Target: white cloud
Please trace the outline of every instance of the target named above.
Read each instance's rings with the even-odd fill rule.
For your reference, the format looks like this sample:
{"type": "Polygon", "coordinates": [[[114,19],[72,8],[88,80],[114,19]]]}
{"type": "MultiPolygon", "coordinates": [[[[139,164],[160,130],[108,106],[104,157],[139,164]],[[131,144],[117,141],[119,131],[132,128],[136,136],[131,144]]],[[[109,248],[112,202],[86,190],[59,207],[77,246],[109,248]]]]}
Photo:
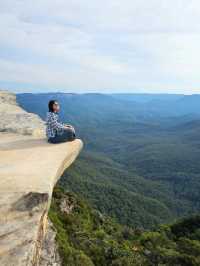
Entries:
{"type": "Polygon", "coordinates": [[[0,82],[11,82],[16,83],[16,87],[20,87],[20,84],[29,84],[33,87],[57,88],[75,90],[103,90],[107,92],[111,90],[120,91],[142,91],[199,92],[200,77],[199,73],[200,65],[200,3],[196,0],[187,1],[183,0],[162,0],[136,1],[126,0],[95,1],[71,0],[67,1],[37,0],[33,2],[23,0],[21,1],[2,0],[0,4],[0,82]]]}

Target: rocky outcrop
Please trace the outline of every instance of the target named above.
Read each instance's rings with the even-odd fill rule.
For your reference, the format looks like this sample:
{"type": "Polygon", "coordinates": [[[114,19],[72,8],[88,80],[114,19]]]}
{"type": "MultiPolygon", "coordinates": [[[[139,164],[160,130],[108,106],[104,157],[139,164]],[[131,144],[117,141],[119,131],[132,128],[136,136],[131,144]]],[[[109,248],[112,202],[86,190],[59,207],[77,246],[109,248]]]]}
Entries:
{"type": "Polygon", "coordinates": [[[23,134],[25,135],[42,136],[44,137],[45,130],[45,122],[40,119],[37,115],[32,113],[28,113],[19,106],[16,101],[16,95],[11,93],[7,91],[1,91],[0,89],[0,118],[1,116],[0,125],[0,132],[11,132],[23,134]]]}
{"type": "Polygon", "coordinates": [[[60,266],[62,265],[62,261],[58,251],[58,246],[56,242],[56,230],[50,220],[48,219],[47,227],[46,231],[42,245],[40,257],[39,262],[39,266],[60,266]]]}
{"type": "Polygon", "coordinates": [[[48,211],[51,201],[52,193],[54,186],[64,171],[75,159],[78,155],[82,147],[82,140],[76,139],[75,141],[57,144],[51,144],[47,142],[44,136],[44,122],[36,115],[27,113],[17,105],[15,95],[0,91],[0,113],[4,112],[3,119],[0,123],[0,215],[0,266],[16,266],[39,265],[59,265],[59,259],[55,250],[54,240],[48,234],[49,230],[52,232],[47,219],[48,211]],[[49,252],[51,250],[52,264],[48,260],[45,252],[49,252]],[[21,117],[20,124],[18,118],[21,117]]]}

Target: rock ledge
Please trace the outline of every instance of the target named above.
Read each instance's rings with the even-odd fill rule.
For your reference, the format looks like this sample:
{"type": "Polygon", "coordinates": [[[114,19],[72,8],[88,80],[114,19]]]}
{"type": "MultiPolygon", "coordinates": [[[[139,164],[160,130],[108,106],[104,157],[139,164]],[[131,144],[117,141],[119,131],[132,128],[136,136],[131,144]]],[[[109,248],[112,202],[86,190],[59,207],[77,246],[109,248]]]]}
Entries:
{"type": "Polygon", "coordinates": [[[0,266],[16,266],[39,265],[41,249],[47,226],[47,217],[48,211],[51,201],[52,193],[54,186],[66,168],[75,160],[83,146],[81,140],[77,139],[75,141],[57,144],[49,144],[43,136],[44,132],[44,122],[36,115],[27,113],[16,104],[15,96],[10,93],[0,91],[0,112],[7,110],[6,105],[9,109],[5,116],[6,120],[0,123],[0,214],[0,266]],[[35,125],[27,130],[26,125],[30,124],[26,119],[31,119],[35,116],[35,125]],[[18,125],[17,114],[23,117],[19,127],[18,125]]]}

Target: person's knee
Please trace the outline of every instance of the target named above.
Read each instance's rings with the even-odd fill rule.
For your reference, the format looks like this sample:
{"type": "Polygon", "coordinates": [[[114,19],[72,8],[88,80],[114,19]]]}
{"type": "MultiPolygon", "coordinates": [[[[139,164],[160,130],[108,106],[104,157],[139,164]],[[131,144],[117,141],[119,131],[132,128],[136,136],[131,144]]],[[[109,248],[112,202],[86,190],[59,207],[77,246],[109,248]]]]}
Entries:
{"type": "Polygon", "coordinates": [[[70,128],[68,128],[64,130],[63,134],[63,138],[68,141],[70,141],[74,139],[75,137],[75,132],[70,128]]]}
{"type": "Polygon", "coordinates": [[[75,133],[75,128],[73,126],[69,126],[71,127],[68,127],[68,131],[69,130],[75,133]]]}

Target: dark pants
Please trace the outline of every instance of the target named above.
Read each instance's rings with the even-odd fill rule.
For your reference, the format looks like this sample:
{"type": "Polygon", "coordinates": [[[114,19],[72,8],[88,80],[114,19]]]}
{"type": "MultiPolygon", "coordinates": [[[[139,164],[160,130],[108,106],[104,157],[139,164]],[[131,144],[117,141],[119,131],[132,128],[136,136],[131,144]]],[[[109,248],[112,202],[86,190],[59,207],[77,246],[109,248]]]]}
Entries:
{"type": "Polygon", "coordinates": [[[60,143],[74,140],[76,137],[75,132],[74,130],[70,128],[67,128],[63,130],[62,133],[57,134],[59,133],[57,133],[55,137],[50,137],[48,140],[48,142],[53,143],[60,143]]]}

